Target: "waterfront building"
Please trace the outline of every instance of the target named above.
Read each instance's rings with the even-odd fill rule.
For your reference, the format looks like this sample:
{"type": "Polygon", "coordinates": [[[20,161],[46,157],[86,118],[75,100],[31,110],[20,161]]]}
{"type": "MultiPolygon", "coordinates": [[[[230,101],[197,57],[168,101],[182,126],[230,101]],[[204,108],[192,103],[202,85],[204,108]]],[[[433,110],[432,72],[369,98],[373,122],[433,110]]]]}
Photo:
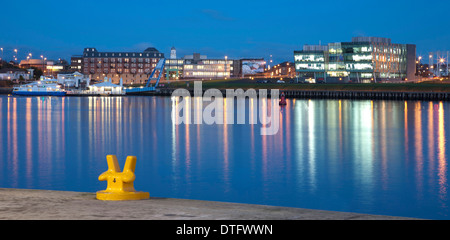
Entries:
{"type": "Polygon", "coordinates": [[[83,56],[81,55],[75,55],[71,57],[70,68],[70,70],[74,71],[83,72],[83,56]]]}
{"type": "Polygon", "coordinates": [[[257,76],[263,76],[265,71],[266,61],[262,58],[246,58],[244,59],[234,60],[233,63],[233,67],[232,76],[236,77],[257,76]]]}
{"type": "Polygon", "coordinates": [[[267,68],[264,75],[267,77],[281,77],[294,78],[296,75],[295,67],[294,63],[286,61],[276,65],[270,68],[267,68]]]}
{"type": "Polygon", "coordinates": [[[111,78],[109,78],[105,77],[103,82],[88,86],[88,89],[89,87],[88,93],[92,94],[109,95],[124,95],[122,78],[119,80],[119,84],[115,84],[111,82],[111,78]]]}
{"type": "Polygon", "coordinates": [[[21,60],[19,64],[20,68],[29,69],[33,67],[41,70],[45,76],[56,76],[59,72],[67,70],[68,66],[64,60],[49,60],[45,58],[41,58],[43,59],[33,59],[21,60]]]}
{"type": "Polygon", "coordinates": [[[57,74],[57,80],[58,82],[66,87],[74,87],[76,88],[89,85],[89,75],[85,75],[77,71],[73,72],[62,72],[57,74]]]}
{"type": "Polygon", "coordinates": [[[418,62],[419,64],[422,59],[424,62],[428,62],[429,69],[432,73],[434,76],[438,77],[449,76],[449,66],[448,62],[449,58],[449,51],[438,51],[434,52],[430,52],[428,56],[428,61],[425,56],[423,60],[421,55],[418,58],[418,62]]]}
{"type": "Polygon", "coordinates": [[[377,82],[414,80],[415,76],[416,48],[414,44],[403,44],[391,43],[391,39],[387,38],[371,37],[353,37],[351,42],[340,42],[330,43],[326,45],[305,45],[301,51],[294,51],[294,60],[296,73],[299,80],[314,82],[377,82]]]}
{"type": "Polygon", "coordinates": [[[100,80],[106,77],[111,78],[113,83],[118,83],[122,79],[124,84],[145,84],[159,60],[164,57],[164,54],[159,52],[156,48],[151,47],[146,49],[142,52],[100,52],[95,48],[85,48],[83,52],[82,63],[83,63],[82,70],[83,74],[90,75],[90,80],[100,80]]]}
{"type": "Polygon", "coordinates": [[[264,75],[264,71],[266,62],[263,58],[230,59],[226,56],[222,59],[218,58],[214,59],[208,59],[207,55],[202,55],[198,53],[195,53],[191,55],[185,55],[182,59],[177,59],[176,56],[175,48],[171,48],[171,58],[166,60],[165,69],[166,79],[172,80],[181,79],[201,79],[205,80],[214,79],[236,77],[234,78],[250,76],[264,75]]]}
{"type": "MultiPolygon", "coordinates": [[[[93,81],[101,81],[105,78],[111,78],[113,83],[118,83],[121,78],[124,84],[145,84],[150,76],[151,73],[160,59],[164,58],[164,54],[153,48],[148,48],[142,52],[100,52],[95,48],[85,48],[81,56],[74,55],[71,59],[71,70],[80,72],[88,76],[93,81]]],[[[234,60],[230,59],[226,56],[223,58],[210,59],[205,55],[197,53],[190,55],[186,55],[181,58],[177,58],[176,50],[174,46],[170,50],[170,58],[166,59],[164,68],[165,72],[163,79],[168,80],[191,79],[201,79],[205,80],[235,77],[240,77],[246,75],[263,75],[266,63],[263,58],[257,59],[246,59],[234,60]]]]}
{"type": "MultiPolygon", "coordinates": [[[[0,69],[0,80],[6,80],[10,81],[17,82],[20,80],[28,80],[32,79],[32,70],[31,72],[24,69],[14,68],[2,68],[4,69],[0,69]]],[[[28,69],[31,70],[33,69],[28,69]]]]}
{"type": "Polygon", "coordinates": [[[170,80],[177,80],[183,78],[183,74],[184,60],[180,59],[166,59],[165,64],[164,71],[165,69],[165,79],[170,80]]]}
{"type": "Polygon", "coordinates": [[[67,61],[59,59],[58,61],[52,61],[54,60],[47,61],[47,64],[45,68],[44,74],[49,76],[56,77],[59,72],[63,72],[67,70],[68,70],[69,66],[67,63],[67,61]]]}
{"type": "Polygon", "coordinates": [[[233,71],[233,60],[229,60],[226,56],[222,59],[208,59],[206,55],[200,55],[199,53],[195,53],[192,55],[187,55],[183,57],[184,62],[183,71],[183,78],[192,79],[205,79],[230,78],[231,74],[233,71]]]}
{"type": "Polygon", "coordinates": [[[26,60],[21,60],[19,64],[20,69],[21,68],[28,69],[33,67],[39,69],[44,72],[44,71],[46,68],[48,62],[47,59],[28,59],[26,60]]]}
{"type": "Polygon", "coordinates": [[[172,46],[170,53],[170,58],[165,60],[165,68],[164,66],[165,74],[165,79],[170,80],[176,80],[182,78],[183,78],[183,72],[184,60],[182,59],[177,59],[176,54],[176,48],[172,46]]]}

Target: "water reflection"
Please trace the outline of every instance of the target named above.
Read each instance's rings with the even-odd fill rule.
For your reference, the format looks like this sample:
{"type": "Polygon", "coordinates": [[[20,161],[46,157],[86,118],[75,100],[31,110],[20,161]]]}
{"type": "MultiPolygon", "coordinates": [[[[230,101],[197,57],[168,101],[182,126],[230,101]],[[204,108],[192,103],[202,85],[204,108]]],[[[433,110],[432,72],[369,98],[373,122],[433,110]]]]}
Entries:
{"type": "MultiPolygon", "coordinates": [[[[394,215],[442,219],[450,218],[448,206],[448,140],[450,132],[446,128],[450,106],[447,102],[289,99],[279,112],[280,125],[277,135],[260,135],[262,125],[258,118],[260,104],[270,111],[270,100],[247,99],[244,107],[223,98],[223,124],[206,124],[198,122],[207,104],[197,97],[191,97],[189,101],[160,97],[73,97],[53,98],[0,96],[1,125],[0,129],[1,187],[37,188],[94,192],[105,187],[96,177],[106,169],[106,154],[116,154],[122,166],[127,155],[135,155],[138,159],[136,188],[150,192],[154,196],[227,201],[394,215]],[[181,105],[190,121],[179,125],[172,122],[173,110],[181,105]],[[237,124],[237,108],[247,110],[245,124],[237,124]],[[234,124],[230,124],[230,116],[234,117],[234,124]]],[[[269,114],[260,114],[264,118],[269,114]]]]}
{"type": "MultiPolygon", "coordinates": [[[[424,141],[422,135],[422,129],[427,125],[422,125],[422,107],[421,102],[417,102],[415,103],[414,120],[415,120],[414,125],[414,135],[413,135],[415,139],[413,140],[415,148],[415,161],[417,162],[415,167],[417,172],[415,178],[417,182],[417,188],[419,196],[419,197],[423,197],[424,186],[423,185],[424,181],[422,180],[424,179],[423,172],[423,147],[424,141]]],[[[430,159],[431,162],[434,159],[430,159]]]]}
{"type": "MultiPolygon", "coordinates": [[[[438,142],[438,157],[439,165],[438,169],[439,175],[439,183],[440,189],[439,187],[440,198],[445,209],[448,209],[447,202],[448,198],[447,191],[448,184],[447,181],[447,163],[445,147],[446,142],[445,138],[444,119],[444,114],[443,103],[439,101],[438,117],[439,115],[438,142]]],[[[431,138],[429,141],[433,141],[431,138]]]]}

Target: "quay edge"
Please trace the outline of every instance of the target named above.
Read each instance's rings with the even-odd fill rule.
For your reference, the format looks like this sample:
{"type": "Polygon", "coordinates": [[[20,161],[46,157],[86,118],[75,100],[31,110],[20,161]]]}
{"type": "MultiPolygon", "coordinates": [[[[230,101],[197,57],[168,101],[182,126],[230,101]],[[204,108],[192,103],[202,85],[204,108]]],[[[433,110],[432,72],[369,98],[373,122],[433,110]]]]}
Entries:
{"type": "MultiPolygon", "coordinates": [[[[387,91],[347,91],[325,90],[281,90],[280,88],[279,93],[284,93],[286,98],[296,98],[329,99],[354,99],[377,100],[429,100],[450,101],[450,92],[421,92],[387,91]]],[[[170,89],[161,89],[158,93],[154,93],[151,95],[157,95],[170,96],[175,89],[170,89]]],[[[202,92],[195,92],[191,89],[189,89],[191,96],[197,95],[200,96],[204,94],[206,90],[202,90],[202,92]]],[[[224,97],[226,95],[226,89],[219,89],[224,97]]],[[[271,93],[270,89],[267,89],[267,97],[271,97],[271,93]]],[[[256,94],[258,95],[260,91],[256,90],[256,94]]]]}
{"type": "Polygon", "coordinates": [[[83,220],[178,220],[421,220],[412,218],[329,211],[261,205],[221,202],[154,197],[150,192],[150,199],[129,201],[107,201],[97,200],[94,193],[63,191],[5,188],[0,188],[0,219],[7,220],[56,220],[60,219],[83,220]]]}
{"type": "MultiPolygon", "coordinates": [[[[398,91],[352,91],[330,90],[284,90],[280,89],[279,93],[283,92],[287,98],[326,99],[350,99],[373,100],[419,100],[442,101],[450,101],[450,92],[420,92],[398,91]]],[[[169,88],[160,88],[157,92],[153,92],[134,94],[129,94],[136,96],[171,96],[175,89],[169,88]]],[[[12,94],[12,88],[0,88],[0,95],[12,94]]],[[[201,93],[196,93],[191,89],[187,89],[193,97],[194,94],[203,95],[207,89],[203,89],[201,93]]],[[[87,96],[103,96],[101,95],[75,95],[65,95],[68,96],[76,96],[80,97],[87,96]]],[[[226,95],[226,89],[219,89],[224,97],[226,95]]],[[[267,89],[267,97],[271,97],[271,93],[270,89],[267,89]]],[[[256,94],[259,95],[259,90],[256,88],[256,94]]],[[[128,95],[116,95],[118,96],[126,96],[128,95]]],[[[115,95],[109,95],[112,96],[117,96],[115,95]]],[[[235,90],[237,89],[229,88],[235,90]]]]}
{"type": "Polygon", "coordinates": [[[0,95],[5,94],[11,94],[13,90],[13,88],[1,87],[0,88],[0,95]]]}

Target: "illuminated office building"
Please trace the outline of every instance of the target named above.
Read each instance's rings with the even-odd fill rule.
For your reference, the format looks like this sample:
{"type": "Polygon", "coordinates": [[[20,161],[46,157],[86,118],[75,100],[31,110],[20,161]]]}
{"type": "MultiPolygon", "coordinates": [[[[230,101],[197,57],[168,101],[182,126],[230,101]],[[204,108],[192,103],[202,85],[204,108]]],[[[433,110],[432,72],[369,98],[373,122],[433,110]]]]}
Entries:
{"type": "Polygon", "coordinates": [[[184,60],[180,59],[174,59],[170,58],[172,59],[166,59],[165,62],[165,79],[168,80],[177,80],[183,78],[183,72],[184,60]]]}
{"type": "Polygon", "coordinates": [[[48,60],[45,58],[41,58],[43,59],[33,59],[21,60],[19,66],[22,68],[29,69],[33,67],[33,68],[37,68],[41,70],[45,76],[51,76],[56,77],[56,75],[60,72],[62,72],[68,69],[69,67],[65,61],[63,60],[48,60]]]}
{"type": "Polygon", "coordinates": [[[170,53],[170,58],[165,60],[165,79],[168,80],[177,80],[183,78],[183,72],[184,60],[182,59],[177,59],[176,54],[176,48],[172,46],[170,53]]]}
{"type": "Polygon", "coordinates": [[[199,53],[195,53],[192,55],[187,55],[183,58],[184,62],[183,71],[183,77],[186,78],[204,79],[229,78],[233,70],[233,60],[228,60],[226,56],[224,59],[209,59],[204,55],[200,55],[199,53]]]}
{"type": "Polygon", "coordinates": [[[391,39],[387,38],[369,37],[354,37],[351,42],[344,42],[330,43],[327,45],[305,45],[301,51],[294,51],[294,61],[296,73],[299,80],[303,80],[313,82],[359,82],[364,83],[373,82],[400,81],[413,80],[416,71],[415,66],[416,47],[412,44],[401,44],[391,43],[391,39]]]}

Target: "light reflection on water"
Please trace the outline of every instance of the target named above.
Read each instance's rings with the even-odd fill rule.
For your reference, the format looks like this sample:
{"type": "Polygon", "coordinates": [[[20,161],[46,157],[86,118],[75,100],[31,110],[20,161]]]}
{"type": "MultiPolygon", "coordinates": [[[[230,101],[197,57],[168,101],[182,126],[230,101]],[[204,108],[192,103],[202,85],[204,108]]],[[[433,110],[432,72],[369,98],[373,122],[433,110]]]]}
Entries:
{"type": "Polygon", "coordinates": [[[249,124],[250,119],[259,119],[256,110],[259,101],[250,100],[246,101],[246,124],[227,124],[227,116],[233,113],[236,119],[236,106],[224,99],[224,124],[218,125],[197,124],[193,119],[201,117],[201,98],[192,98],[192,106],[185,106],[192,121],[188,124],[175,125],[171,120],[172,108],[181,102],[172,102],[170,97],[22,97],[0,96],[0,164],[1,168],[0,187],[62,190],[94,192],[106,188],[105,183],[96,179],[106,168],[106,154],[116,154],[122,167],[127,155],[137,155],[136,179],[135,186],[137,190],[150,192],[150,196],[186,198],[274,205],[439,219],[450,219],[448,184],[447,150],[449,135],[448,127],[450,106],[448,102],[414,101],[326,100],[287,99],[287,105],[280,109],[280,125],[278,134],[271,136],[260,135],[261,124],[249,124]]]}

